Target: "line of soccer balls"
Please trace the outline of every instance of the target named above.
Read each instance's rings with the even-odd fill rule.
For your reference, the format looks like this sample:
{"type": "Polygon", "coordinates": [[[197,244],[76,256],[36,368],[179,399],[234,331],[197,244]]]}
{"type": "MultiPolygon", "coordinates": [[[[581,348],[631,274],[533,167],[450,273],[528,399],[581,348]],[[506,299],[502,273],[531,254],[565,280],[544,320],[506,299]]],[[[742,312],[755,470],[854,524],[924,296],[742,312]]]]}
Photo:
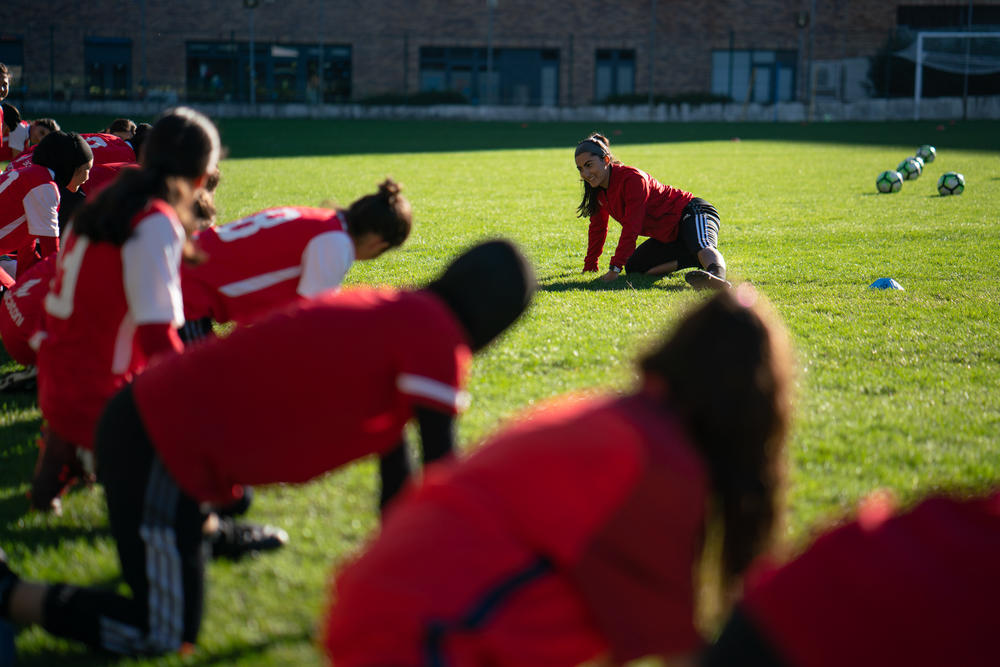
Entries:
{"type": "MultiPolygon", "coordinates": [[[[907,157],[897,166],[896,170],[883,171],[876,179],[876,186],[879,193],[891,193],[898,192],[901,188],[904,180],[916,180],[922,173],[925,164],[933,162],[936,156],[936,148],[930,145],[922,145],[918,148],[915,156],[907,157]]],[[[946,172],[939,178],[937,186],[939,194],[943,196],[960,194],[964,191],[965,183],[964,176],[957,172],[946,172]]]]}

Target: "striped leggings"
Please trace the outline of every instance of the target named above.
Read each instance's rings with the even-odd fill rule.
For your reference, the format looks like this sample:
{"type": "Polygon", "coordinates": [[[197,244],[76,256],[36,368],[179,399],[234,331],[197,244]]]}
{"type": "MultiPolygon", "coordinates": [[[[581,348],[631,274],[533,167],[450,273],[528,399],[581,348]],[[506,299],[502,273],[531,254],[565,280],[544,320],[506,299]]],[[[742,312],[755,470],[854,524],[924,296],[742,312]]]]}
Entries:
{"type": "Polygon", "coordinates": [[[131,590],[131,598],[105,590],[60,584],[52,586],[45,600],[44,627],[53,634],[71,638],[114,653],[152,655],[176,651],[185,643],[195,643],[202,616],[205,555],[201,528],[205,517],[197,502],[185,495],[166,471],[148,438],[135,407],[130,386],[111,399],[98,426],[96,445],[98,477],[105,489],[111,533],[116,542],[123,578],[131,590]]]}

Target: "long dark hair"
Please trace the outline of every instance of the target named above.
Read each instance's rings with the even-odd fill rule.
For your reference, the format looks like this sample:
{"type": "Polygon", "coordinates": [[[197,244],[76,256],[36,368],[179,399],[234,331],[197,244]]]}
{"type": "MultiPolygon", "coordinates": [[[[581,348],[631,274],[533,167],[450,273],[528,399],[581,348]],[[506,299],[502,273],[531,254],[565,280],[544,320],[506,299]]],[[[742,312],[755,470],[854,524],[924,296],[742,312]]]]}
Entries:
{"type": "MultiPolygon", "coordinates": [[[[610,164],[622,164],[610,151],[608,138],[600,134],[594,133],[579,142],[574,154],[589,153],[603,160],[606,156],[610,158],[610,164]]],[[[582,200],[578,208],[578,217],[588,218],[594,215],[599,207],[598,196],[599,188],[595,188],[583,180],[584,191],[582,200]]]]}
{"type": "Polygon", "coordinates": [[[410,203],[401,193],[401,187],[391,179],[388,178],[380,184],[376,193],[364,196],[354,202],[344,213],[347,220],[349,234],[355,239],[369,232],[373,232],[394,247],[401,245],[409,235],[412,224],[412,211],[410,203]]]}
{"type": "Polygon", "coordinates": [[[145,140],[141,168],[123,170],[116,179],[93,200],[82,207],[73,222],[74,234],[87,237],[94,241],[123,245],[131,235],[133,218],[154,198],[162,199],[175,208],[179,217],[186,227],[193,227],[193,221],[187,206],[179,207],[182,202],[188,203],[193,195],[191,183],[216,167],[219,158],[220,146],[218,131],[206,116],[190,108],[179,107],[165,112],[156,122],[145,140]]]}
{"type": "Polygon", "coordinates": [[[723,290],[685,316],[667,341],[640,360],[642,372],[665,381],[667,407],[678,415],[706,464],[713,489],[713,518],[722,532],[721,555],[721,590],[728,590],[756,557],[770,546],[780,521],[784,481],[783,453],[791,416],[792,354],[786,330],[761,297],[749,285],[732,290],[723,290]]]}

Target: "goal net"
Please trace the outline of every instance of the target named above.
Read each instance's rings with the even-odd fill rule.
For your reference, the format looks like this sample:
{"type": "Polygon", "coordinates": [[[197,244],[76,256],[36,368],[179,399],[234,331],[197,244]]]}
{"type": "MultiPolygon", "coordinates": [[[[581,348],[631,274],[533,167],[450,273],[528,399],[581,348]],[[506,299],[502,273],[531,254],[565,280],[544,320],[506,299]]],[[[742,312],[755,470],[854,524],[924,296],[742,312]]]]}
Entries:
{"type": "Polygon", "coordinates": [[[905,49],[897,51],[894,55],[913,61],[915,65],[914,110],[914,121],[919,119],[923,80],[923,70],[925,66],[947,72],[968,75],[994,74],[1000,72],[1000,32],[952,32],[922,31],[917,33],[915,41],[905,49]]]}

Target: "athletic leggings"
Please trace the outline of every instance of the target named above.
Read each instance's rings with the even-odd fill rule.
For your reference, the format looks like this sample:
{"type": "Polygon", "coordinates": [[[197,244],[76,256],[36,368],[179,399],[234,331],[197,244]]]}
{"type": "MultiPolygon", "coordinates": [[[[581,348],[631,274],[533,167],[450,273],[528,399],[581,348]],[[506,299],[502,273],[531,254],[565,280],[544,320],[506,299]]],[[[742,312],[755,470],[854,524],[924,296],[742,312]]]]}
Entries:
{"type": "Polygon", "coordinates": [[[99,423],[96,437],[97,475],[106,492],[110,530],[116,542],[122,574],[132,593],[131,598],[106,590],[58,584],[51,588],[45,600],[43,625],[49,632],[113,652],[127,654],[160,654],[177,650],[184,643],[195,643],[203,608],[205,548],[201,528],[205,517],[197,502],[180,490],[156,454],[135,407],[130,385],[111,399],[99,423]]]}
{"type": "Polygon", "coordinates": [[[677,261],[677,269],[701,266],[696,254],[701,250],[707,248],[716,248],[721,224],[719,214],[713,205],[701,198],[693,198],[682,212],[677,237],[674,241],[667,243],[651,238],[639,245],[627,261],[625,267],[626,273],[644,273],[655,267],[668,262],[677,261]]]}

